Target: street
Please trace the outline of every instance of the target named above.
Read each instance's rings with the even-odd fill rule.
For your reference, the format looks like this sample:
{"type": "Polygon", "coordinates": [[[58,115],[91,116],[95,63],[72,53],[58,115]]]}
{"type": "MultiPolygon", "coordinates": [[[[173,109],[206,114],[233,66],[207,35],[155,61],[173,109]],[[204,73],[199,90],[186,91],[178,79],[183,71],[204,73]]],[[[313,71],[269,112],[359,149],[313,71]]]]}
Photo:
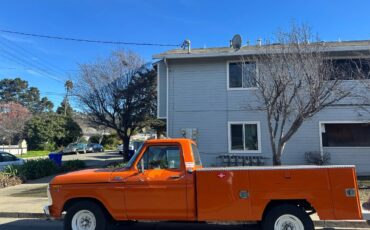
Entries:
{"type": "MultiPolygon", "coordinates": [[[[164,222],[134,222],[129,224],[123,223],[118,223],[108,229],[115,230],[121,229],[140,230],[180,230],[184,229],[189,230],[258,230],[260,229],[259,225],[255,224],[232,224],[228,225],[224,224],[217,224],[195,223],[164,222]]],[[[63,230],[63,223],[60,221],[56,221],[40,219],[24,219],[4,218],[0,218],[0,230],[22,230],[26,228],[29,230],[46,230],[50,229],[57,230],[63,230]]],[[[317,228],[315,229],[330,230],[338,229],[342,230],[363,229],[369,229],[367,228],[317,228]]]]}
{"type": "Polygon", "coordinates": [[[122,155],[120,155],[115,151],[104,151],[106,152],[93,153],[79,154],[75,154],[63,155],[62,160],[65,161],[74,160],[79,159],[77,160],[82,160],[85,162],[87,167],[103,167],[110,163],[115,162],[122,160],[122,155]]]}
{"type": "MultiPolygon", "coordinates": [[[[130,230],[158,230],[156,229],[165,230],[180,230],[182,229],[191,230],[240,230],[238,229],[249,230],[257,230],[259,229],[258,225],[246,225],[242,224],[232,225],[220,225],[210,224],[188,223],[164,222],[142,222],[138,223],[118,223],[108,229],[116,230],[121,229],[127,229],[129,224],[130,230]]],[[[21,229],[36,230],[53,229],[57,230],[59,229],[63,229],[63,223],[60,221],[56,221],[36,219],[16,219],[0,218],[0,230],[16,230],[21,229]]]]}

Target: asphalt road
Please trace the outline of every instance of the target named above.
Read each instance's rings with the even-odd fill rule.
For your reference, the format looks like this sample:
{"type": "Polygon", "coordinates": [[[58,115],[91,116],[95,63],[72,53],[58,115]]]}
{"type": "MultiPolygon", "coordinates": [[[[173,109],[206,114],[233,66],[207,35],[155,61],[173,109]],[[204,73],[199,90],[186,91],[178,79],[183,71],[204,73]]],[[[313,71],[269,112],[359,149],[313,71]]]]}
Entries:
{"type": "MultiPolygon", "coordinates": [[[[132,223],[128,224],[122,223],[118,223],[114,226],[113,226],[108,229],[115,230],[121,229],[140,230],[259,230],[258,225],[245,225],[241,224],[235,225],[218,225],[212,224],[190,223],[163,222],[162,222],[142,222],[138,223],[132,223]]],[[[56,230],[63,230],[63,224],[61,221],[57,221],[34,219],[18,219],[0,218],[0,230],[22,230],[26,229],[29,230],[47,230],[51,229],[56,230]]]]}
{"type": "Polygon", "coordinates": [[[105,151],[107,152],[94,153],[78,154],[73,154],[63,155],[62,159],[63,161],[76,160],[76,159],[84,161],[86,163],[87,167],[103,167],[110,163],[120,161],[122,161],[122,155],[120,155],[115,151],[105,151]]]}
{"type": "MultiPolygon", "coordinates": [[[[129,224],[123,223],[118,223],[108,229],[113,230],[125,229],[134,230],[260,230],[259,225],[255,224],[237,224],[227,225],[219,224],[193,223],[164,222],[134,222],[129,224]]],[[[22,230],[26,229],[29,230],[47,230],[51,229],[56,230],[63,230],[63,223],[60,221],[45,220],[37,219],[20,219],[4,218],[0,218],[0,230],[22,230]]],[[[337,229],[344,230],[352,230],[356,229],[356,228],[317,228],[315,229],[328,230],[333,230],[337,229]]],[[[358,230],[364,230],[365,228],[358,228],[358,230]]]]}

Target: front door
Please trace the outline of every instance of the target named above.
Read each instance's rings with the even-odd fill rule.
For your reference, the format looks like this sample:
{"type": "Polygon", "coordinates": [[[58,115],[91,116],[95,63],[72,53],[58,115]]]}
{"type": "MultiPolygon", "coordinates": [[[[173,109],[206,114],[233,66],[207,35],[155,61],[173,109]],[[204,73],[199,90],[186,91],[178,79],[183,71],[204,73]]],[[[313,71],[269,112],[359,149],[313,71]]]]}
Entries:
{"type": "Polygon", "coordinates": [[[145,151],[137,165],[138,172],[125,180],[125,199],[127,215],[129,219],[147,219],[170,220],[187,220],[186,188],[185,169],[180,146],[171,144],[167,145],[160,145],[150,145],[146,147],[145,151]]]}

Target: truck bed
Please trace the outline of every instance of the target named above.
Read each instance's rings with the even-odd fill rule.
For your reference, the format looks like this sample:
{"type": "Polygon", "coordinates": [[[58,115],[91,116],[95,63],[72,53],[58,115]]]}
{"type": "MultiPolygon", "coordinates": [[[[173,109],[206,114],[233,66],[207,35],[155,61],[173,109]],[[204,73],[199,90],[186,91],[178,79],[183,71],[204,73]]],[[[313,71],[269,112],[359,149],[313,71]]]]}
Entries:
{"type": "Polygon", "coordinates": [[[306,202],[314,208],[321,219],[326,220],[355,219],[362,219],[361,209],[357,187],[357,181],[356,177],[355,166],[349,165],[333,165],[331,166],[285,166],[251,167],[205,168],[196,170],[197,206],[199,220],[210,221],[224,220],[237,221],[257,221],[261,220],[265,209],[271,202],[292,201],[306,202]],[[355,189],[355,194],[347,195],[347,189],[355,189]]]}

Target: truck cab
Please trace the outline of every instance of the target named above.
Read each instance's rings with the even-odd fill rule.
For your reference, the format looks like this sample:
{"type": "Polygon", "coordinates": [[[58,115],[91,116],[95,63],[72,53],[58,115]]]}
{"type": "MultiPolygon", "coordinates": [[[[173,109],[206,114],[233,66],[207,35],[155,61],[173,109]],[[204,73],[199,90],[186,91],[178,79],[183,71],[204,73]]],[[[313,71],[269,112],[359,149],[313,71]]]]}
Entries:
{"type": "Polygon", "coordinates": [[[314,229],[310,214],[317,213],[322,220],[362,219],[362,216],[357,187],[356,175],[354,166],[328,166],[324,167],[310,166],[203,168],[196,143],[187,139],[162,139],[146,141],[143,145],[123,168],[113,169],[89,169],[66,174],[55,177],[50,183],[48,191],[51,203],[44,208],[46,214],[58,219],[65,212],[64,224],[66,229],[105,229],[109,221],[147,220],[160,221],[164,220],[181,221],[220,221],[224,222],[245,221],[261,222],[262,229],[314,229]]]}

